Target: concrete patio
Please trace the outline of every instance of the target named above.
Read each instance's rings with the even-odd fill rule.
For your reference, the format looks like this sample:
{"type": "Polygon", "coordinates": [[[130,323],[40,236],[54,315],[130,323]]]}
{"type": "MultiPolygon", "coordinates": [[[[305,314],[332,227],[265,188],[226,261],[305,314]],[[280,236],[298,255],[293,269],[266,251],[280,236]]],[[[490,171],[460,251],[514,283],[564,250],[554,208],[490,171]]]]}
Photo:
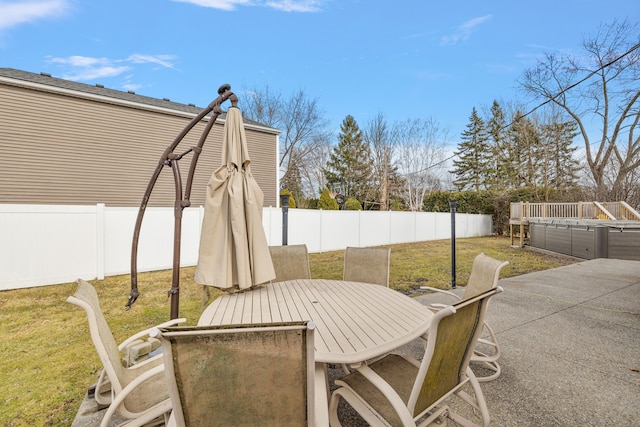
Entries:
{"type": "MultiPolygon", "coordinates": [[[[596,259],[558,268],[500,280],[505,291],[492,300],[487,319],[496,333],[502,349],[502,374],[497,380],[481,384],[494,426],[640,426],[640,261],[596,259]]],[[[95,412],[95,403],[86,397],[72,427],[91,427],[99,425],[103,411],[95,412]]],[[[348,408],[341,408],[344,426],[358,427],[366,425],[348,408]]],[[[416,297],[425,304],[442,300],[440,296],[431,294],[416,297]]],[[[415,353],[416,346],[408,346],[404,351],[415,353]]],[[[338,375],[339,370],[331,369],[330,376],[338,375]]]]}

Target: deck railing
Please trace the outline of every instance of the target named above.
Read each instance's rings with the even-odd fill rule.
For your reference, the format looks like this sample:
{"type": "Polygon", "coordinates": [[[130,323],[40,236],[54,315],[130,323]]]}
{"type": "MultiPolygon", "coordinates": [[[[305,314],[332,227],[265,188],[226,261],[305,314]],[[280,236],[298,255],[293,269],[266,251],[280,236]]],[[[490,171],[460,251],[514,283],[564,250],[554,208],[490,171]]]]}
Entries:
{"type": "Polygon", "coordinates": [[[618,202],[597,202],[560,203],[537,203],[521,202],[511,203],[510,208],[510,222],[516,224],[528,222],[530,218],[560,218],[583,219],[620,220],[633,220],[640,221],[640,214],[624,201],[618,202]]]}

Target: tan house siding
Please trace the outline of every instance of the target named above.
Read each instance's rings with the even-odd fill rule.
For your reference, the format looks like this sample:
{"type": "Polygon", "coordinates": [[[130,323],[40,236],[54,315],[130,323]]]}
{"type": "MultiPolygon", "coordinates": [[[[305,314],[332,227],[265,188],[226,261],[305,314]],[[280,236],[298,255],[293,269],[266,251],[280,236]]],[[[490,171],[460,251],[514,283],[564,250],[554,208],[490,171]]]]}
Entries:
{"type": "MultiPolygon", "coordinates": [[[[161,155],[199,110],[192,108],[195,112],[173,111],[169,108],[150,107],[140,104],[64,90],[57,90],[40,85],[27,85],[0,78],[0,148],[3,158],[0,174],[0,203],[31,204],[89,204],[104,203],[110,206],[138,206],[161,155]]],[[[246,126],[246,130],[253,173],[265,195],[264,206],[276,206],[277,184],[277,131],[259,126],[246,126]]],[[[214,126],[205,144],[196,169],[191,197],[192,206],[203,205],[206,186],[212,171],[220,165],[223,119],[222,115],[214,126]]],[[[174,180],[170,167],[165,165],[149,201],[149,206],[173,206],[175,197],[174,180]]],[[[174,152],[181,153],[196,145],[206,122],[204,121],[194,127],[174,152]]],[[[187,154],[179,162],[184,188],[193,155],[187,154]]],[[[226,102],[222,109],[229,108],[226,102]]]]}

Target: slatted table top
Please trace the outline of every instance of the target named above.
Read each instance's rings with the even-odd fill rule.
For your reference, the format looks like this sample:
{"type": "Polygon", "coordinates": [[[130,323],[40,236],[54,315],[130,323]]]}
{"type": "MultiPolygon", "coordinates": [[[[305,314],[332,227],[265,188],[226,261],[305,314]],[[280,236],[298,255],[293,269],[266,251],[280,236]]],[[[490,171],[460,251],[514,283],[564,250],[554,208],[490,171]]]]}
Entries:
{"type": "Polygon", "coordinates": [[[315,362],[334,363],[355,363],[379,356],[395,349],[420,336],[430,320],[432,312],[415,300],[389,288],[378,285],[337,280],[313,279],[301,279],[268,284],[249,291],[225,295],[215,300],[204,310],[199,321],[199,326],[210,325],[250,324],[290,321],[312,320],[316,324],[315,339],[315,362]]]}

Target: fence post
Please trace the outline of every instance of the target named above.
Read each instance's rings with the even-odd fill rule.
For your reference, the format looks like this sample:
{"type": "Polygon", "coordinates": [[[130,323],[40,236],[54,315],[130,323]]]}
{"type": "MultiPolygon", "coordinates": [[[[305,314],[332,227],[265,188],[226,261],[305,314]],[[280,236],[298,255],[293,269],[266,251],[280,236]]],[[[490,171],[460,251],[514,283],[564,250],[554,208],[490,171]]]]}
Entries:
{"type": "Polygon", "coordinates": [[[323,232],[323,219],[324,221],[323,214],[323,209],[319,209],[319,220],[317,229],[318,231],[318,238],[319,252],[322,253],[323,251],[323,238],[322,240],[323,232]]]}
{"type": "Polygon", "coordinates": [[[98,203],[96,206],[96,278],[102,281],[105,277],[106,250],[105,252],[105,229],[106,225],[105,220],[105,203],[98,203]]]}
{"type": "Polygon", "coordinates": [[[286,194],[281,194],[280,197],[281,201],[282,215],[282,245],[285,246],[288,244],[288,207],[290,195],[286,194]]]}
{"type": "Polygon", "coordinates": [[[362,245],[361,238],[362,232],[361,234],[362,222],[361,211],[362,210],[358,211],[358,219],[357,221],[358,225],[357,230],[358,232],[357,237],[358,243],[358,247],[361,247],[362,245]]]}
{"type": "Polygon", "coordinates": [[[456,236],[455,231],[456,209],[456,200],[449,200],[451,216],[451,285],[452,289],[456,289],[456,259],[455,244],[456,236]]]}
{"type": "Polygon", "coordinates": [[[577,207],[577,215],[578,219],[581,219],[583,214],[582,203],[583,202],[579,201],[577,207]]]}

